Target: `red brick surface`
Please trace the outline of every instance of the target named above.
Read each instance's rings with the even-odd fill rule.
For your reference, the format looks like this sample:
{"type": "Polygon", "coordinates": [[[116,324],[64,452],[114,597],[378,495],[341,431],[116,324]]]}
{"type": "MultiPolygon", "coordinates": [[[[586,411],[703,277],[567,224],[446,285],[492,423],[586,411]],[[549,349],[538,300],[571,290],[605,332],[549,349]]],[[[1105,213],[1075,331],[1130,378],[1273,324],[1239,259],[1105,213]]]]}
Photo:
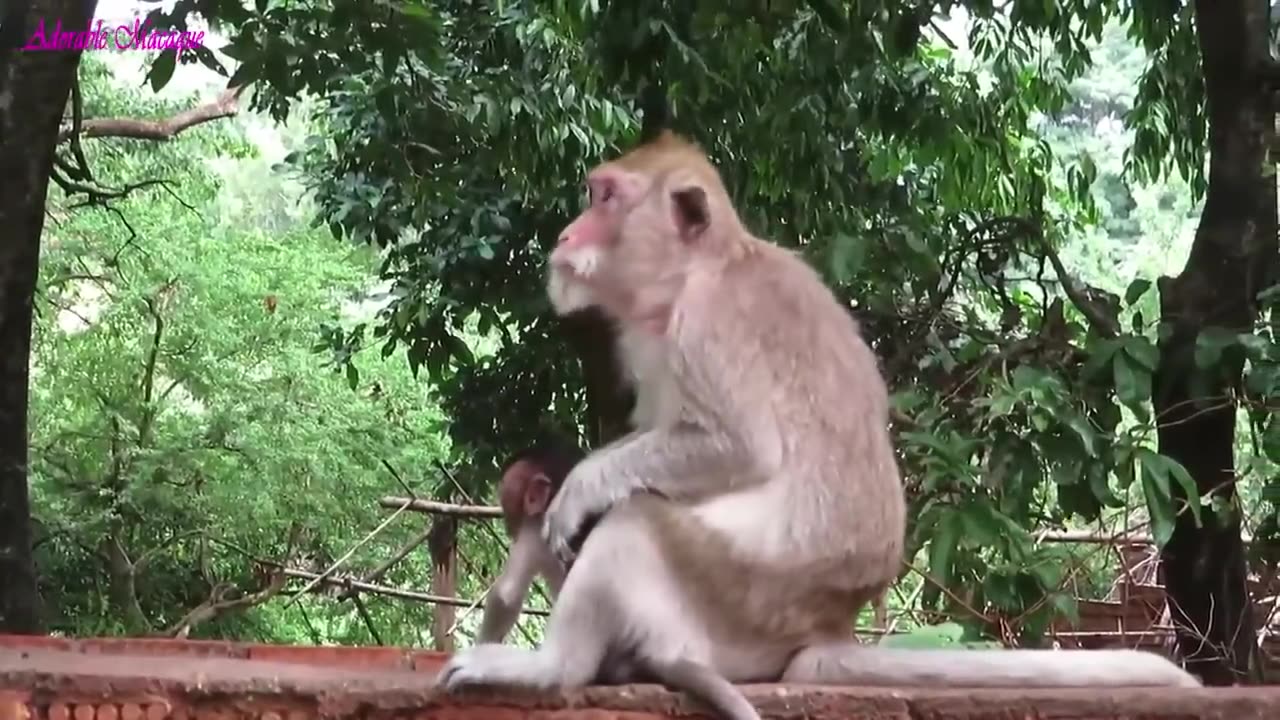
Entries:
{"type": "MultiPolygon", "coordinates": [[[[655,686],[596,687],[573,693],[548,695],[508,692],[476,692],[450,697],[435,694],[430,677],[445,660],[442,654],[389,648],[318,648],[161,640],[69,640],[0,636],[0,720],[311,720],[315,718],[368,718],[372,720],[654,720],[669,718],[708,718],[693,701],[655,686]]],[[[782,720],[1071,720],[1280,720],[1280,688],[1179,690],[989,691],[938,691],[761,685],[742,688],[764,717],[782,720]]]]}

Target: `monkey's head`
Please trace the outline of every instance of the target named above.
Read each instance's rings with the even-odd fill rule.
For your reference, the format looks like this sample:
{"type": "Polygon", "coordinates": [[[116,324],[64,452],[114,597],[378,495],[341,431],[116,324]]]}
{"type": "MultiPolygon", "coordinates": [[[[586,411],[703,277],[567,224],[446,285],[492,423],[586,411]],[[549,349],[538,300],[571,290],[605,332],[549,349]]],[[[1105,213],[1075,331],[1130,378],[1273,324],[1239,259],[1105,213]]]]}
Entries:
{"type": "Polygon", "coordinates": [[[671,305],[683,286],[689,266],[700,258],[724,257],[742,236],[741,224],[716,169],[698,147],[668,131],[653,140],[593,169],[587,176],[588,206],[561,234],[550,259],[549,293],[554,307],[562,315],[593,304],[622,322],[664,324],[671,305]]]}
{"type": "Polygon", "coordinates": [[[499,502],[508,533],[513,537],[524,522],[541,517],[552,499],[559,490],[568,474],[585,455],[576,445],[566,442],[553,442],[549,441],[528,447],[514,454],[505,464],[499,490],[499,502]]]}

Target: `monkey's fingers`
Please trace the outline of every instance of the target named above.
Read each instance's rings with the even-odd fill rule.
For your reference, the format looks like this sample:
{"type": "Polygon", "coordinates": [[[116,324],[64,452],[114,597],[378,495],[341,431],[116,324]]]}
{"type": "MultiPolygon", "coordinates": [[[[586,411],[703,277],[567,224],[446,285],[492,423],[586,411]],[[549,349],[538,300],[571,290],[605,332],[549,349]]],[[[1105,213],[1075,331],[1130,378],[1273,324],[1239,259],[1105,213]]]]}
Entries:
{"type": "Polygon", "coordinates": [[[455,687],[454,678],[456,677],[459,666],[451,660],[441,670],[438,674],[435,680],[436,686],[447,692],[451,691],[455,687]]]}
{"type": "Polygon", "coordinates": [[[470,686],[485,684],[485,674],[483,668],[478,666],[483,664],[468,656],[465,651],[451,660],[441,671],[437,677],[436,685],[447,693],[455,692],[470,686]]]}
{"type": "Polygon", "coordinates": [[[550,512],[543,522],[542,539],[553,555],[566,569],[571,566],[582,547],[587,536],[600,520],[601,514],[590,514],[584,520],[575,524],[562,522],[563,514],[553,516],[550,512]]]}
{"type": "Polygon", "coordinates": [[[559,538],[549,542],[551,550],[557,559],[567,568],[572,565],[576,558],[576,554],[569,543],[559,538]]]}

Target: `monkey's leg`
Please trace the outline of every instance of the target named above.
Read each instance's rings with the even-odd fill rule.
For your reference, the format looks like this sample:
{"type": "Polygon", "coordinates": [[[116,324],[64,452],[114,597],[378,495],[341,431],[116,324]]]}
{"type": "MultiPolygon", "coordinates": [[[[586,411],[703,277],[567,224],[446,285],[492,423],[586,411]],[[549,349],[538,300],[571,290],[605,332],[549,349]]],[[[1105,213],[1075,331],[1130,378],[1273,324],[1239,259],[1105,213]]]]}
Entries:
{"type": "Polygon", "coordinates": [[[760,716],[740,690],[708,666],[688,660],[662,661],[648,660],[644,666],[660,679],[661,683],[671,688],[689,693],[717,711],[726,720],[761,720],[760,716]]]}
{"type": "Polygon", "coordinates": [[[623,554],[626,544],[632,542],[633,523],[602,522],[588,537],[551,610],[543,645],[535,650],[492,644],[475,645],[454,655],[439,674],[437,681],[446,691],[469,685],[504,685],[537,689],[572,688],[587,685],[598,677],[609,650],[616,647],[629,622],[618,599],[622,584],[617,569],[639,559],[630,570],[637,573],[652,567],[652,558],[640,553],[623,554]]]}
{"type": "Polygon", "coordinates": [[[837,641],[813,645],[797,653],[783,674],[782,682],[842,685],[1019,688],[1150,686],[1200,687],[1199,681],[1170,661],[1153,653],[1134,650],[920,650],[882,648],[862,645],[852,641],[837,641]]]}
{"type": "Polygon", "coordinates": [[[575,595],[572,579],[577,576],[576,572],[570,575],[563,592],[553,606],[543,646],[533,650],[502,644],[477,644],[455,654],[440,672],[436,682],[448,692],[469,685],[488,685],[511,686],[545,690],[585,686],[597,677],[612,637],[599,614],[594,614],[589,606],[597,599],[575,595]]]}

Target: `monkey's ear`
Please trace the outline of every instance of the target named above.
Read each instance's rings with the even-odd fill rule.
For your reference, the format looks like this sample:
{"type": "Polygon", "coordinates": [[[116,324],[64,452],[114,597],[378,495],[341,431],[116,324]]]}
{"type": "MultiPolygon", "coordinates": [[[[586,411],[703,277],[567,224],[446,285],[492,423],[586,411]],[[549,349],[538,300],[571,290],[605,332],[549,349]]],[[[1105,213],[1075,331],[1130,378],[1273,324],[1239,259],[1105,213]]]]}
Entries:
{"type": "Polygon", "coordinates": [[[550,501],[551,489],[551,481],[544,473],[535,473],[529,478],[525,491],[523,500],[524,508],[524,515],[528,517],[540,515],[544,513],[550,501]]]}
{"type": "Polygon", "coordinates": [[[696,184],[674,189],[670,193],[676,226],[682,240],[689,242],[696,240],[708,229],[710,221],[710,213],[708,197],[704,189],[696,184]]]}

